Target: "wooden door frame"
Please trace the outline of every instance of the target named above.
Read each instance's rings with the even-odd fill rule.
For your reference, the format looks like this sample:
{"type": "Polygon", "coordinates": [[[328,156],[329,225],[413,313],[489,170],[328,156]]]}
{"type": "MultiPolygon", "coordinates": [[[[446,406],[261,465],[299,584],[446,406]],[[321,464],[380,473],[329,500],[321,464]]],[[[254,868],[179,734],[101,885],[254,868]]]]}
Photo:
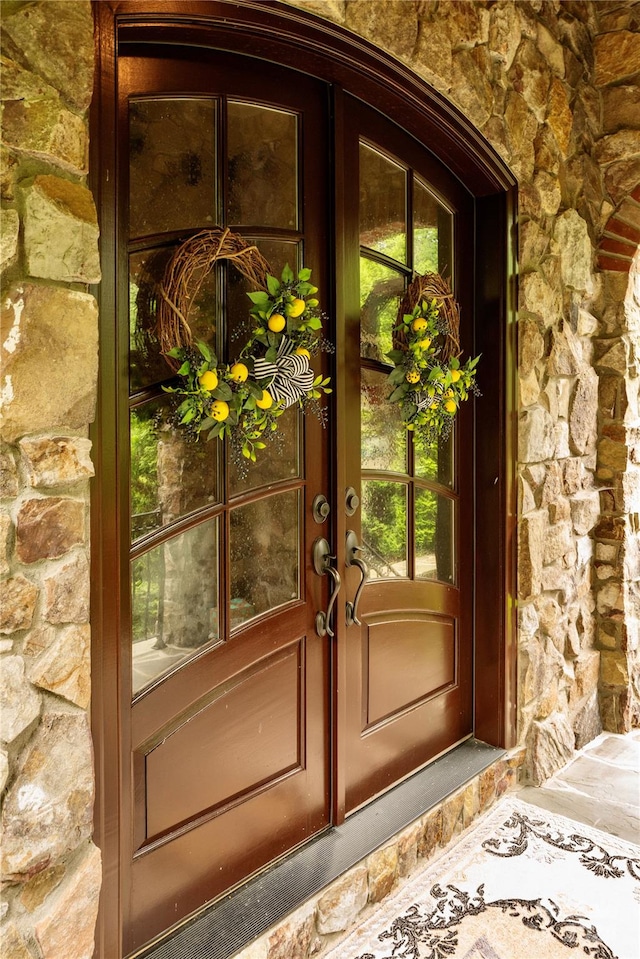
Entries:
{"type": "MultiPolygon", "coordinates": [[[[112,611],[121,590],[123,554],[115,518],[118,504],[118,451],[101,440],[113,428],[114,392],[118,372],[110,318],[115,310],[115,228],[117,204],[116,125],[116,68],[118,39],[213,47],[275,60],[322,79],[334,88],[335,122],[333,149],[339,151],[342,137],[339,103],[342,89],[374,105],[422,143],[438,143],[438,156],[465,184],[476,199],[475,353],[482,353],[485,388],[476,403],[476,528],[475,552],[483,561],[475,567],[475,736],[505,749],[516,744],[515,546],[515,180],[507,167],[474,127],[448,101],[407,68],[370,43],[330,22],[281,3],[233,0],[94,0],[96,28],[96,84],[91,116],[91,184],[100,216],[103,281],[100,289],[101,349],[97,422],[92,432],[96,469],[92,502],[92,711],[96,772],[95,838],[103,853],[104,879],[97,935],[97,956],[114,959],[121,951],[121,783],[126,776],[120,751],[122,710],[129,705],[128,692],[119,684],[115,619],[112,611]]],[[[339,734],[344,692],[337,684],[334,700],[334,823],[344,819],[344,747],[339,734]]],[[[341,214],[348,185],[336,170],[334,265],[340,277],[350,228],[341,214]]],[[[346,443],[343,400],[336,399],[336,462],[341,463],[346,443]]],[[[336,509],[335,541],[339,564],[343,562],[346,520],[343,509],[336,509]]],[[[345,290],[337,284],[335,301],[327,306],[336,318],[344,315],[345,290]]],[[[337,374],[344,357],[344,326],[336,324],[337,374]]],[[[332,501],[342,503],[348,477],[337,474],[332,501]]],[[[344,682],[343,650],[335,650],[333,676],[344,682]]]]}

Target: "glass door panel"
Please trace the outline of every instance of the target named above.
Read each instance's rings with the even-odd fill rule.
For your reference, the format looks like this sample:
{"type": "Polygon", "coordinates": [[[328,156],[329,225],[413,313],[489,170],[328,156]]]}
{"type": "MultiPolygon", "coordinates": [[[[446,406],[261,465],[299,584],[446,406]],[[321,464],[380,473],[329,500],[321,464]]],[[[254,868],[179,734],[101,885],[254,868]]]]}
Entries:
{"type": "Polygon", "coordinates": [[[407,256],[406,206],[407,184],[407,172],[401,165],[367,143],[361,142],[360,147],[360,241],[361,245],[384,254],[392,259],[405,263],[407,256]]]}
{"type": "Polygon", "coordinates": [[[220,636],[218,598],[218,519],[213,519],[183,533],[178,534],[132,560],[132,619],[133,693],[137,694],[155,680],[172,670],[209,644],[218,642],[220,636]]]}
{"type": "Polygon", "coordinates": [[[297,166],[298,142],[297,119],[295,114],[254,104],[229,101],[227,109],[228,163],[228,223],[233,224],[257,225],[294,230],[298,228],[298,185],[297,166]]]}
{"type": "Polygon", "coordinates": [[[129,109],[129,222],[130,236],[135,237],[193,228],[200,226],[213,225],[216,202],[216,101],[212,99],[192,99],[187,97],[166,99],[131,99],[129,109]]]}

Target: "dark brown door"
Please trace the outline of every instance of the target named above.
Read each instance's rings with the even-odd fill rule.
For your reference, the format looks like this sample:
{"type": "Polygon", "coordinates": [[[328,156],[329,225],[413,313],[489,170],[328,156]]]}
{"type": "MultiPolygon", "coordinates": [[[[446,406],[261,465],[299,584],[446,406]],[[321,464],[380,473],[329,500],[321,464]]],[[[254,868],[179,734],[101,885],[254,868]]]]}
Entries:
{"type": "MultiPolygon", "coordinates": [[[[125,951],[132,950],[327,825],[330,817],[329,754],[329,647],[314,631],[315,613],[326,604],[327,579],[314,573],[310,547],[323,528],[311,517],[314,496],[328,493],[328,442],[320,422],[291,408],[280,420],[279,438],[247,469],[219,441],[194,443],[169,425],[167,385],[173,375],[158,350],[154,332],[155,296],[165,263],[179,241],[206,227],[226,226],[257,243],[278,276],[284,264],[310,267],[326,302],[330,287],[327,272],[327,140],[324,86],[284,70],[216,52],[128,49],[119,60],[120,145],[125,188],[120,218],[121,260],[119,356],[129,371],[129,396],[119,406],[123,503],[130,502],[122,534],[129,539],[129,597],[124,601],[121,641],[121,683],[126,710],[123,794],[132,797],[123,824],[123,854],[128,864],[124,891],[125,951]]],[[[232,267],[217,266],[200,291],[191,319],[195,335],[210,342],[220,356],[230,361],[239,350],[248,320],[247,286],[232,267]]]]}
{"type": "MultiPolygon", "coordinates": [[[[462,308],[464,349],[472,351],[471,265],[472,203],[466,191],[430,153],[386,119],[346,97],[347,181],[359,187],[348,192],[348,221],[351,225],[347,253],[351,273],[359,275],[359,301],[350,303],[345,414],[349,419],[345,477],[361,502],[358,509],[346,495],[347,527],[355,536],[368,569],[368,579],[361,592],[356,617],[361,621],[346,628],[346,704],[344,752],[345,812],[350,811],[472,734],[473,428],[471,403],[459,413],[457,425],[447,442],[427,446],[407,434],[388,396],[389,351],[400,298],[414,273],[438,272],[450,278],[462,308]]],[[[345,600],[353,603],[363,572],[355,565],[346,572],[345,600]]]]}

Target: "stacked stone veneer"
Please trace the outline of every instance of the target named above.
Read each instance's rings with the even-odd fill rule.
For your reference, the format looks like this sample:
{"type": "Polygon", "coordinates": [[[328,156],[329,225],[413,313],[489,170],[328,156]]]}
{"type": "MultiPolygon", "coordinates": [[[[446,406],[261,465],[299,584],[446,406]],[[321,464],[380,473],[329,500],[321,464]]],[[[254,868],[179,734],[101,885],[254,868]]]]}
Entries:
{"type": "Polygon", "coordinates": [[[101,878],[100,852],[92,843],[94,783],[89,717],[90,666],[88,514],[89,478],[94,474],[86,428],[94,416],[97,373],[97,305],[86,286],[100,280],[97,221],[92,196],[87,187],[87,114],[93,82],[93,27],[90,3],[45,2],[33,4],[3,3],[1,160],[2,240],[0,250],[2,272],[0,470],[0,787],[3,791],[0,950],[7,959],[91,957],[101,878]]]}
{"type": "MultiPolygon", "coordinates": [[[[502,155],[519,181],[520,292],[519,297],[519,733],[529,778],[541,782],[601,728],[621,730],[637,719],[639,446],[637,384],[638,294],[628,290],[628,276],[602,257],[594,273],[594,253],[608,227],[615,236],[638,239],[638,146],[639,4],[534,0],[530,2],[395,2],[391,0],[296,0],[298,5],[335,20],[399,58],[456,104],[502,155]]],[[[0,442],[0,571],[2,595],[0,626],[0,783],[3,797],[2,952],[23,959],[69,959],[90,955],[100,879],[99,853],[90,841],[93,781],[89,727],[88,484],[92,473],[86,429],[93,417],[97,371],[97,309],[87,286],[99,280],[96,214],[87,186],[87,116],[93,69],[92,13],[88,0],[3,2],[1,168],[2,367],[0,442]]],[[[413,850],[426,849],[432,813],[351,874],[356,916],[364,896],[373,900],[413,862],[413,850]]],[[[272,959],[305,954],[297,939],[281,932],[257,945],[272,959]]],[[[443,807],[442,820],[466,823],[465,791],[443,807]]],[[[314,913],[299,924],[312,945],[321,926],[314,913]]],[[[330,917],[333,889],[310,908],[330,917]]],[[[600,250],[630,258],[607,243],[600,250]]]]}
{"type": "Polygon", "coordinates": [[[388,843],[357,864],[287,919],[272,928],[248,947],[237,954],[237,959],[303,959],[320,954],[337,945],[356,923],[363,921],[374,907],[390,894],[394,893],[418,869],[422,868],[470,825],[476,817],[487,811],[497,799],[515,785],[517,770],[524,757],[523,750],[514,750],[510,758],[497,762],[397,835],[388,843]]]}

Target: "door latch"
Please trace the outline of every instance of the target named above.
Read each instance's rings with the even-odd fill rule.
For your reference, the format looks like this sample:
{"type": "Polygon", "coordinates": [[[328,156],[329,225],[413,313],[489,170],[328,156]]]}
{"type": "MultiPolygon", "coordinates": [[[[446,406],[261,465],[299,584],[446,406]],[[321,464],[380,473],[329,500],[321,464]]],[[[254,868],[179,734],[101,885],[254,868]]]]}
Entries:
{"type": "Polygon", "coordinates": [[[332,638],[335,636],[332,621],[333,608],[341,585],[341,578],[337,570],[331,565],[331,561],[336,559],[331,553],[328,541],[323,537],[318,537],[314,542],[312,549],[312,555],[314,570],[319,575],[329,575],[332,581],[332,587],[326,612],[321,610],[316,613],[315,626],[318,636],[323,637],[327,635],[332,638]]]}
{"type": "Polygon", "coordinates": [[[348,601],[346,604],[346,621],[348,626],[355,625],[363,625],[358,617],[358,606],[363,588],[368,578],[368,568],[364,560],[357,556],[357,553],[362,551],[362,547],[359,545],[356,533],[352,530],[348,530],[346,538],[346,546],[345,565],[348,567],[355,566],[360,570],[361,578],[354,597],[353,603],[348,601]]]}

